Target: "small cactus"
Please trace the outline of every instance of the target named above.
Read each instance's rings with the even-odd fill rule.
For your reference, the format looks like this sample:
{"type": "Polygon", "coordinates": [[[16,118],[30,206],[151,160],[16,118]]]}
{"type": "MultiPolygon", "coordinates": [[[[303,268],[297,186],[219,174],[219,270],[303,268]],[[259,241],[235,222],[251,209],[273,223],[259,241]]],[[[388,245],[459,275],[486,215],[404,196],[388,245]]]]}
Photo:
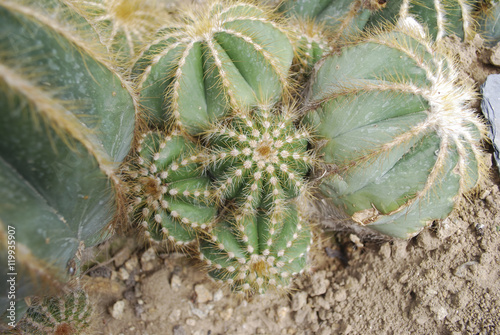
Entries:
{"type": "Polygon", "coordinates": [[[277,206],[282,206],[286,200],[293,198],[307,191],[307,186],[306,176],[314,162],[313,156],[308,150],[308,142],[312,136],[306,127],[298,128],[293,124],[296,119],[293,108],[284,107],[282,112],[263,106],[260,108],[247,113],[242,112],[227,121],[221,122],[206,133],[206,140],[209,148],[203,163],[213,177],[215,187],[214,196],[220,204],[234,199],[244,215],[254,213],[259,208],[271,209],[277,206]]]}
{"type": "Polygon", "coordinates": [[[422,27],[414,20],[409,18],[392,31],[369,36],[354,46],[344,49],[341,55],[325,58],[316,74],[309,99],[309,106],[314,109],[307,117],[327,143],[320,150],[327,164],[321,190],[343,211],[359,224],[395,237],[409,238],[436,219],[443,219],[449,214],[462,195],[477,184],[483,169],[483,157],[480,141],[485,138],[485,126],[469,105],[476,92],[468,82],[462,81],[452,61],[424,36],[422,27]]]}
{"type": "Polygon", "coordinates": [[[22,334],[31,335],[55,335],[90,334],[89,330],[92,313],[92,310],[89,299],[85,291],[81,290],[76,290],[59,297],[46,297],[42,298],[34,297],[30,298],[31,302],[31,306],[29,307],[25,316],[19,323],[17,328],[22,334]]]}
{"type": "Polygon", "coordinates": [[[480,32],[482,36],[486,41],[489,45],[493,46],[500,42],[500,2],[493,0],[483,0],[481,3],[480,10],[478,16],[478,21],[480,28],[480,32]]]}
{"type": "Polygon", "coordinates": [[[196,230],[208,228],[216,213],[214,208],[209,205],[208,200],[210,194],[208,177],[202,176],[197,154],[193,146],[183,137],[175,133],[167,136],[160,132],[150,132],[143,135],[139,142],[138,155],[135,164],[129,171],[131,189],[133,221],[143,227],[147,238],[152,241],[159,241],[168,240],[181,247],[193,241],[196,235],[196,230]]]}
{"type": "Polygon", "coordinates": [[[237,214],[232,217],[225,217],[222,222],[218,223],[211,233],[205,235],[205,240],[201,242],[200,257],[204,262],[210,275],[219,282],[227,284],[234,290],[243,294],[263,293],[270,288],[279,291],[287,290],[293,275],[304,272],[308,263],[308,253],[312,240],[311,228],[302,218],[295,205],[289,204],[285,207],[270,211],[262,209],[257,210],[253,215],[242,215],[237,214]]]}
{"type": "Polygon", "coordinates": [[[289,86],[288,75],[293,56],[292,46],[280,23],[275,22],[270,11],[246,1],[209,1],[207,6],[184,12],[177,21],[165,26],[161,31],[145,49],[134,70],[138,74],[138,85],[141,89],[142,103],[146,110],[161,119],[168,119],[173,126],[192,135],[199,135],[210,123],[215,122],[227,114],[230,108],[246,108],[263,102],[276,101],[281,97],[283,90],[289,86]]]}

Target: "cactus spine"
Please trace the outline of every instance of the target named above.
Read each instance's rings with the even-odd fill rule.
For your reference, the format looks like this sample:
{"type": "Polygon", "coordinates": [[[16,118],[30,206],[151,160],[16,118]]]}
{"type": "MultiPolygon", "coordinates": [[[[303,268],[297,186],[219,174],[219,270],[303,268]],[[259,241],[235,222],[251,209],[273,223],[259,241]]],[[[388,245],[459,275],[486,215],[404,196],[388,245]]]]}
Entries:
{"type": "Polygon", "coordinates": [[[289,40],[280,24],[275,22],[271,13],[265,9],[246,1],[211,1],[208,5],[182,14],[179,20],[164,28],[145,49],[134,70],[139,73],[138,86],[142,88],[142,103],[146,109],[159,118],[169,119],[172,125],[193,135],[198,135],[211,123],[228,114],[230,108],[247,108],[265,101],[277,101],[288,86],[288,72],[292,61],[293,53],[289,40]]]}
{"type": "Polygon", "coordinates": [[[402,238],[411,237],[434,220],[445,218],[462,195],[477,184],[483,168],[483,158],[480,141],[485,138],[485,126],[470,107],[470,101],[476,96],[472,86],[461,80],[453,62],[438,50],[438,44],[432,44],[422,28],[415,20],[408,18],[392,31],[371,35],[355,46],[344,49],[342,55],[325,58],[315,77],[309,102],[315,111],[308,117],[328,143],[321,150],[332,174],[323,180],[322,189],[336,205],[358,223],[386,234],[402,238]]]}

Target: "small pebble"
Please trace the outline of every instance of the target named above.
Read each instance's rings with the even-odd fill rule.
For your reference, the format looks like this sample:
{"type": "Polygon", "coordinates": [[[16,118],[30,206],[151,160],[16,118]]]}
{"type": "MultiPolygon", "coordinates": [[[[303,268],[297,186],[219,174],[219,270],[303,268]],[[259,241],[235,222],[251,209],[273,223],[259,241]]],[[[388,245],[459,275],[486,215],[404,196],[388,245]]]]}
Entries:
{"type": "Polygon", "coordinates": [[[123,318],[124,308],[125,310],[125,305],[126,301],[124,300],[120,300],[116,302],[115,302],[112,307],[109,308],[109,312],[111,316],[115,319],[120,320],[123,318]]]}
{"type": "Polygon", "coordinates": [[[196,284],[194,288],[195,291],[197,296],[196,298],[196,302],[202,304],[211,301],[213,297],[211,292],[202,284],[196,284]]]}
{"type": "Polygon", "coordinates": [[[156,252],[154,248],[149,248],[142,254],[141,258],[141,262],[142,270],[145,271],[150,271],[154,269],[156,265],[157,261],[157,259],[156,252]]]}
{"type": "Polygon", "coordinates": [[[192,327],[196,325],[196,321],[194,319],[190,318],[189,317],[186,321],[186,323],[187,325],[192,327]]]}
{"type": "Polygon", "coordinates": [[[223,291],[220,289],[219,289],[214,293],[213,297],[213,301],[216,302],[222,300],[222,299],[224,296],[223,291]]]}
{"type": "Polygon", "coordinates": [[[182,282],[180,277],[178,275],[174,274],[173,274],[171,278],[170,284],[172,289],[175,291],[178,290],[179,287],[181,287],[182,282]]]}
{"type": "Polygon", "coordinates": [[[220,316],[224,321],[228,321],[232,317],[233,313],[233,308],[227,308],[220,312],[220,316]]]}

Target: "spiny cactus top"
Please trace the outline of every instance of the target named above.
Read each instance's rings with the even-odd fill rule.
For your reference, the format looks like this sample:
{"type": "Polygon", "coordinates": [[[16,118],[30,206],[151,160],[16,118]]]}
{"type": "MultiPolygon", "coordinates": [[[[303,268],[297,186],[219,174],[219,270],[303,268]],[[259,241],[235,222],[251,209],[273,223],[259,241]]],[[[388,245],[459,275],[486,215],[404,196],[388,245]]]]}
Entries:
{"type": "Polygon", "coordinates": [[[181,14],[179,19],[163,29],[148,46],[139,60],[134,71],[139,71],[138,85],[142,88],[142,103],[147,110],[160,118],[167,118],[178,128],[191,134],[199,134],[210,124],[226,114],[230,108],[254,106],[260,103],[277,101],[281,96],[284,89],[289,86],[287,78],[293,55],[292,46],[281,25],[275,22],[270,12],[246,1],[217,0],[211,1],[206,6],[181,14]]]}
{"type": "MultiPolygon", "coordinates": [[[[129,57],[134,56],[140,44],[144,42],[149,34],[154,34],[161,24],[162,20],[168,17],[166,12],[158,0],[64,0],[90,22],[98,33],[103,44],[111,51],[123,53],[129,57]]],[[[125,66],[128,64],[124,63],[120,66],[125,66]]]]}
{"type": "Polygon", "coordinates": [[[220,204],[227,200],[235,199],[243,214],[253,213],[259,208],[271,209],[277,206],[282,206],[286,200],[297,196],[299,192],[307,190],[307,183],[305,177],[314,162],[313,156],[308,150],[308,141],[312,136],[306,128],[298,128],[293,124],[296,118],[293,110],[286,107],[281,111],[262,106],[261,108],[248,112],[240,112],[228,120],[215,125],[206,135],[209,149],[203,163],[215,180],[215,197],[220,204]]]}
{"type": "Polygon", "coordinates": [[[77,290],[60,297],[31,298],[33,305],[29,307],[26,315],[19,323],[17,328],[23,334],[38,335],[57,335],[86,334],[88,330],[91,319],[92,311],[87,293],[82,290],[77,290]]]}
{"type": "Polygon", "coordinates": [[[252,215],[243,216],[238,214],[227,216],[207,235],[201,245],[201,258],[205,263],[210,275],[218,281],[228,284],[232,289],[247,295],[254,293],[264,293],[268,288],[280,290],[286,289],[289,285],[292,276],[302,272],[306,269],[308,253],[312,239],[310,227],[302,218],[293,203],[272,211],[260,209],[252,215]]]}
{"type": "Polygon", "coordinates": [[[341,55],[326,58],[317,73],[312,88],[310,102],[315,111],[309,116],[319,133],[329,141],[320,151],[333,170],[332,174],[324,180],[322,189],[334,202],[357,222],[390,235],[405,238],[414,235],[435,219],[445,218],[463,193],[475,185],[481,173],[483,158],[480,141],[485,135],[485,126],[471,108],[469,103],[475,94],[472,85],[462,80],[453,63],[430,42],[417,22],[409,18],[392,32],[370,36],[356,46],[344,49],[341,55]]]}
{"type": "Polygon", "coordinates": [[[160,132],[150,132],[142,136],[135,165],[129,173],[131,180],[131,188],[133,220],[144,228],[148,239],[159,241],[167,239],[179,245],[183,245],[190,242],[195,238],[195,229],[206,229],[211,223],[215,215],[216,210],[207,203],[210,195],[208,178],[201,175],[202,171],[197,163],[199,159],[191,143],[178,134],[166,135],[160,132]]]}

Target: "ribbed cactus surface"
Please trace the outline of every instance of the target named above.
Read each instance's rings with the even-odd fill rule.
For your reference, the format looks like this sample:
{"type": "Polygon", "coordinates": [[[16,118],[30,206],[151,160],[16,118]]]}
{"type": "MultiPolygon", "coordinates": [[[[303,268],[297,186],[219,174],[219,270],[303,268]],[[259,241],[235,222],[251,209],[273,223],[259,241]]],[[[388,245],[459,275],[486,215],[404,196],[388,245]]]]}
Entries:
{"type": "Polygon", "coordinates": [[[208,177],[201,175],[203,171],[198,163],[200,159],[199,153],[190,142],[177,133],[167,135],[161,132],[150,132],[143,135],[139,142],[138,157],[129,173],[131,188],[133,220],[145,229],[146,237],[156,241],[168,240],[178,245],[183,245],[193,241],[196,235],[196,229],[207,229],[211,224],[216,212],[215,208],[209,205],[210,193],[210,181],[208,177]]]}
{"type": "Polygon", "coordinates": [[[316,74],[309,101],[314,110],[308,117],[328,143],[320,149],[324,159],[328,163],[327,176],[323,181],[322,190],[342,210],[356,222],[392,236],[409,238],[436,219],[446,218],[462,194],[477,184],[483,160],[479,143],[485,135],[485,127],[469,105],[475,93],[470,84],[463,82],[450,59],[437,51],[429,39],[419,33],[422,29],[415,20],[409,19],[391,32],[368,37],[357,45],[344,49],[341,55],[327,57],[316,74]]]}
{"type": "Polygon", "coordinates": [[[403,20],[409,17],[414,18],[426,27],[433,39],[438,40],[446,36],[454,34],[466,40],[473,38],[475,21],[473,13],[478,2],[474,0],[392,0],[387,2],[386,8],[378,12],[371,17],[368,25],[384,25],[388,22],[395,23],[399,20],[403,20]]]}
{"type": "Polygon", "coordinates": [[[500,40],[500,2],[493,0],[483,0],[482,3],[481,9],[478,16],[478,21],[480,28],[480,32],[487,43],[493,46],[497,44],[500,40]]]}
{"type": "Polygon", "coordinates": [[[20,322],[17,328],[22,334],[37,335],[57,335],[86,334],[90,325],[92,310],[88,296],[83,290],[77,290],[58,297],[31,298],[32,304],[29,308],[25,316],[20,322]]]}
{"type": "Polygon", "coordinates": [[[134,71],[139,71],[138,85],[141,89],[142,103],[146,110],[159,118],[167,119],[176,127],[191,134],[199,134],[211,124],[226,115],[230,108],[254,106],[262,102],[276,102],[289,84],[287,78],[293,55],[292,47],[283,27],[273,20],[272,13],[249,2],[241,1],[210,1],[207,5],[181,14],[177,21],[166,25],[147,47],[138,61],[134,71]]]}
{"type": "MultiPolygon", "coordinates": [[[[116,172],[120,163],[129,151],[135,120],[135,104],[130,90],[125,82],[111,70],[102,46],[91,42],[95,36],[84,20],[59,1],[15,1],[1,0],[0,5],[0,49],[0,120],[0,228],[2,253],[7,244],[8,225],[15,228],[16,253],[15,272],[19,273],[17,300],[48,287],[56,287],[59,280],[64,280],[67,265],[81,245],[91,246],[102,237],[103,230],[117,214],[121,189],[116,172]]],[[[0,288],[5,292],[7,271],[2,271],[0,288]]],[[[3,294],[0,299],[2,308],[8,302],[3,294]]],[[[7,258],[2,257],[1,262],[7,262],[7,258]]]]}
{"type": "Polygon", "coordinates": [[[297,128],[294,123],[296,116],[293,109],[285,107],[281,111],[264,106],[259,109],[246,113],[241,112],[236,116],[217,125],[206,134],[209,149],[203,163],[213,177],[215,187],[214,196],[220,203],[234,199],[243,213],[252,213],[259,208],[271,209],[277,206],[282,206],[286,200],[296,197],[307,189],[306,175],[314,162],[313,156],[308,150],[308,141],[312,136],[307,128],[297,128]]]}
{"type": "Polygon", "coordinates": [[[308,223],[303,220],[295,205],[289,204],[274,210],[259,209],[252,215],[246,215],[236,214],[225,217],[210,233],[205,236],[205,241],[201,243],[201,258],[204,262],[211,276],[218,281],[229,285],[233,290],[248,295],[254,293],[264,293],[267,289],[284,290],[290,285],[291,277],[306,270],[308,253],[313,238],[308,223]]]}

